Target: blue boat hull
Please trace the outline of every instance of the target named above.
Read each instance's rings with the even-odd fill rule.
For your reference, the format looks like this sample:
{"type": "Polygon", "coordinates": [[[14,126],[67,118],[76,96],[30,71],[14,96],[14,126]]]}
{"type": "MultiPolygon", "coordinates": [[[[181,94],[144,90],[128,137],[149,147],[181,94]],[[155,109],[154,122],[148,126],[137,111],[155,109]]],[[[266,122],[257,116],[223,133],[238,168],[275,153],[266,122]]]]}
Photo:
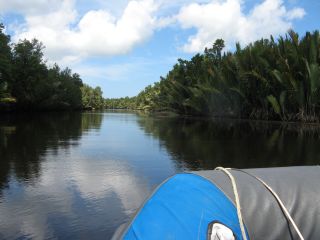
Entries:
{"type": "MultiPolygon", "coordinates": [[[[114,239],[124,239],[128,240],[139,239],[143,240],[164,239],[209,239],[208,232],[211,223],[220,223],[230,229],[237,240],[243,239],[240,228],[232,186],[227,176],[220,171],[213,170],[211,171],[202,171],[190,173],[178,174],[168,179],[159,186],[139,210],[129,223],[114,235],[114,239]]],[[[237,182],[247,239],[298,239],[297,235],[272,194],[260,183],[250,175],[258,176],[268,183],[278,193],[300,229],[305,239],[320,239],[320,228],[314,226],[320,226],[320,189],[318,185],[320,181],[320,166],[311,167],[296,167],[261,169],[252,169],[242,172],[235,170],[231,170],[237,182]]]]}

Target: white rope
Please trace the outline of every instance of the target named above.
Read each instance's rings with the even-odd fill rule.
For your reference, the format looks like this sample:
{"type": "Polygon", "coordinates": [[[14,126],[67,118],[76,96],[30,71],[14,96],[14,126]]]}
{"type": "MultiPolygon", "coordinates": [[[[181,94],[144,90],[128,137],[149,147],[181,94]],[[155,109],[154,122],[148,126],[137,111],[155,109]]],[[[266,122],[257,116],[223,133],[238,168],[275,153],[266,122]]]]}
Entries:
{"type": "MultiPolygon", "coordinates": [[[[266,183],[263,180],[256,176],[245,171],[238,169],[232,169],[238,171],[245,173],[254,178],[264,185],[271,193],[276,199],[279,204],[285,215],[292,225],[297,233],[300,239],[300,240],[304,240],[304,238],[301,233],[299,229],[291,216],[289,212],[276,192],[266,183]]],[[[244,227],[240,203],[239,196],[235,179],[229,170],[232,168],[228,168],[218,167],[214,170],[220,170],[224,172],[230,179],[232,184],[233,192],[235,197],[237,212],[239,222],[242,235],[243,239],[247,240],[247,238],[244,227]]]]}
{"type": "Polygon", "coordinates": [[[266,183],[263,180],[256,176],[245,171],[238,169],[233,169],[244,173],[245,173],[254,178],[260,182],[271,192],[278,202],[280,206],[285,214],[287,218],[290,222],[294,228],[298,235],[301,240],[304,240],[304,238],[301,233],[299,229],[291,216],[289,212],[276,192],[266,183]]]}
{"type": "Polygon", "coordinates": [[[237,187],[236,182],[233,176],[228,170],[231,170],[228,168],[218,167],[214,170],[219,170],[223,172],[230,178],[232,186],[235,199],[236,203],[237,213],[240,226],[242,236],[243,240],[247,240],[247,237],[244,226],[243,221],[241,210],[240,202],[237,187]]]}

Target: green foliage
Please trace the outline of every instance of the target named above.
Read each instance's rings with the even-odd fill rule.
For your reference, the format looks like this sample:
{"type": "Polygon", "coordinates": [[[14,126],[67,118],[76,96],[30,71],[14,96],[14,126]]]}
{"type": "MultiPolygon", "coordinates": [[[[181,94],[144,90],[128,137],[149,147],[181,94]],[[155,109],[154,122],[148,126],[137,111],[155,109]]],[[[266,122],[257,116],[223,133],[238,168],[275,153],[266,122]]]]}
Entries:
{"type": "Polygon", "coordinates": [[[100,87],[93,88],[85,84],[83,84],[82,88],[81,86],[82,100],[82,104],[85,109],[99,109],[104,108],[104,104],[103,93],[100,87]]]}
{"type": "Polygon", "coordinates": [[[68,68],[61,70],[58,65],[54,65],[53,67],[48,70],[48,76],[46,90],[49,94],[45,101],[42,102],[42,105],[47,108],[51,107],[67,109],[74,108],[80,109],[82,106],[82,95],[81,91],[82,81],[78,74],[74,73],[68,68]]]}
{"type": "Polygon", "coordinates": [[[40,104],[48,96],[45,90],[47,84],[46,78],[48,71],[44,62],[42,50],[43,50],[43,45],[35,39],[31,41],[25,40],[20,42],[14,46],[13,53],[13,74],[12,91],[12,95],[16,98],[19,103],[24,105],[28,107],[32,105],[40,104]]]}
{"type": "Polygon", "coordinates": [[[274,112],[278,114],[279,115],[281,114],[280,105],[277,100],[273,95],[269,95],[267,98],[271,105],[272,105],[274,112]]]}
{"type": "Polygon", "coordinates": [[[211,48],[206,48],[203,54],[197,54],[189,61],[179,59],[177,64],[173,68],[160,82],[148,87],[139,94],[135,100],[138,104],[133,106],[137,108],[155,111],[166,109],[185,115],[204,115],[224,117],[282,120],[309,121],[319,121],[320,113],[320,36],[318,31],[311,33],[307,32],[303,38],[299,37],[297,33],[290,31],[286,35],[275,41],[273,37],[254,42],[243,48],[237,43],[235,53],[223,52],[224,44],[223,40],[218,39],[211,48]]]}
{"type": "Polygon", "coordinates": [[[0,97],[6,97],[6,93],[8,90],[8,83],[10,83],[12,79],[11,73],[12,73],[11,65],[12,57],[11,48],[9,44],[10,42],[10,36],[6,35],[4,32],[4,25],[0,23],[0,97]]]}
{"type": "Polygon", "coordinates": [[[91,108],[101,108],[105,106],[100,87],[93,89],[87,85],[83,86],[82,80],[78,74],[74,73],[68,68],[62,70],[57,64],[49,69],[43,57],[43,51],[44,47],[41,42],[35,39],[31,41],[25,40],[20,41],[16,44],[10,45],[10,36],[4,34],[4,26],[0,23],[0,102],[8,104],[2,99],[15,99],[10,102],[24,109],[80,109],[84,107],[91,108]],[[90,100],[88,103],[88,97],[85,92],[89,90],[89,96],[90,100]]]}
{"type": "Polygon", "coordinates": [[[58,65],[54,65],[52,68],[48,69],[43,58],[43,45],[35,39],[31,41],[25,40],[21,41],[14,46],[13,53],[13,71],[12,94],[17,100],[19,105],[25,108],[54,109],[58,109],[81,108],[82,103],[80,87],[82,86],[82,81],[78,74],[72,74],[71,70],[67,68],[63,70],[60,69],[58,65]]]}
{"type": "Polygon", "coordinates": [[[122,98],[109,98],[105,99],[104,105],[105,103],[105,108],[110,109],[114,109],[112,110],[119,109],[137,109],[136,102],[136,97],[128,98],[130,97],[126,97],[122,98]]]}

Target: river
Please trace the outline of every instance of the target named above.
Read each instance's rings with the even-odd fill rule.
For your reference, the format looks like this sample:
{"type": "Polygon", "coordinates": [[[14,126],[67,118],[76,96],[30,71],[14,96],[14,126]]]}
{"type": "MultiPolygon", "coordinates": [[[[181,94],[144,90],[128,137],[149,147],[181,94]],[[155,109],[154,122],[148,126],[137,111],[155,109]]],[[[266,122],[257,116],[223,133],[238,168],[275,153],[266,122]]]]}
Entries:
{"type": "Polygon", "coordinates": [[[0,116],[0,239],[109,239],[117,227],[128,220],[144,200],[158,184],[173,174],[189,170],[212,169],[218,166],[246,168],[320,164],[320,126],[314,125],[287,124],[245,121],[186,118],[151,117],[135,113],[115,112],[95,112],[81,113],[17,114],[0,116]]]}

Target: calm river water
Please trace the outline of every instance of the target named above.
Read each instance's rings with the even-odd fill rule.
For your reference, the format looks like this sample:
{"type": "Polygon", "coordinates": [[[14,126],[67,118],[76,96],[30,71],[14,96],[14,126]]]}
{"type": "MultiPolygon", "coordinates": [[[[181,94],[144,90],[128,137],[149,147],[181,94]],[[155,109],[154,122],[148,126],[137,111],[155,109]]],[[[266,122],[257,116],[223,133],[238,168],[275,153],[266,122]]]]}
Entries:
{"type": "Polygon", "coordinates": [[[179,118],[155,118],[129,113],[105,113],[70,113],[0,116],[0,239],[109,239],[118,226],[127,221],[157,184],[177,172],[201,169],[212,169],[218,166],[244,168],[320,164],[320,126],[222,120],[187,119],[179,118]]]}

